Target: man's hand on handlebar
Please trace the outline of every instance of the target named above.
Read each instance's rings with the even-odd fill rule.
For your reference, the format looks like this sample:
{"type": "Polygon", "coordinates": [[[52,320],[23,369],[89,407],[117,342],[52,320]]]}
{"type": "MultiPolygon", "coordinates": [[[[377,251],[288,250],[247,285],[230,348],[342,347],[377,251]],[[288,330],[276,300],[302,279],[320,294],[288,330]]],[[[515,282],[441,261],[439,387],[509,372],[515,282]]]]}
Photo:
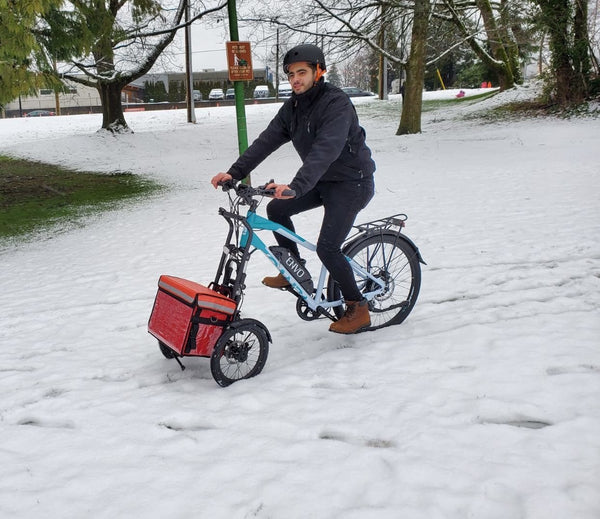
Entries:
{"type": "Polygon", "coordinates": [[[216,189],[224,184],[225,184],[232,181],[232,177],[229,173],[221,172],[220,172],[211,179],[211,183],[215,189],[216,189]]]}
{"type": "Polygon", "coordinates": [[[220,172],[211,179],[211,184],[216,188],[221,187],[223,191],[227,191],[231,189],[235,189],[237,195],[241,197],[243,188],[243,197],[262,196],[267,196],[272,198],[285,199],[290,199],[295,198],[296,194],[288,185],[281,184],[277,184],[272,180],[263,186],[252,188],[243,184],[238,184],[236,187],[236,182],[229,173],[220,172]]]}
{"type": "Polygon", "coordinates": [[[295,192],[287,185],[282,184],[278,184],[271,182],[264,187],[267,189],[274,189],[274,193],[272,196],[273,198],[282,199],[291,199],[295,197],[295,192]]]}

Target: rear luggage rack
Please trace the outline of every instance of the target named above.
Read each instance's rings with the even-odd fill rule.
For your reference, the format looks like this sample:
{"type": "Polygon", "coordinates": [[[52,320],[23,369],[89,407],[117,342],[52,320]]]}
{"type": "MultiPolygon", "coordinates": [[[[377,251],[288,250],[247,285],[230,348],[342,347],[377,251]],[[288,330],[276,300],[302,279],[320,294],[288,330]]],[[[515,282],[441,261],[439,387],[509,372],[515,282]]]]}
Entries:
{"type": "Polygon", "coordinates": [[[405,222],[408,218],[406,214],[400,213],[388,217],[353,226],[356,229],[361,232],[385,231],[393,228],[397,228],[397,232],[400,232],[403,227],[405,227],[405,222]]]}

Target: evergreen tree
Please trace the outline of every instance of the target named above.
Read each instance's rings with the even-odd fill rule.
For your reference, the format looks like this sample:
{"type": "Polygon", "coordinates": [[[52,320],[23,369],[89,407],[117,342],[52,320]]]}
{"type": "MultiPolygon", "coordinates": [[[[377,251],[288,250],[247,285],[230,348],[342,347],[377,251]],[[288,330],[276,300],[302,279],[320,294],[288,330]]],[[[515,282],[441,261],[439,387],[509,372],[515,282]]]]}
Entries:
{"type": "Polygon", "coordinates": [[[52,9],[61,5],[64,0],[30,0],[26,2],[0,0],[0,107],[22,94],[35,95],[39,87],[56,87],[59,83],[52,77],[52,65],[47,58],[35,37],[36,29],[39,23],[40,16],[52,9]]]}
{"type": "Polygon", "coordinates": [[[337,68],[336,64],[332,64],[332,65],[328,67],[327,76],[328,81],[333,85],[336,86],[342,86],[342,83],[340,75],[337,68]]]}
{"type": "Polygon", "coordinates": [[[550,49],[552,54],[550,87],[554,99],[559,105],[564,107],[583,102],[588,95],[591,76],[591,63],[589,38],[587,24],[588,15],[586,2],[578,0],[535,0],[540,7],[542,25],[547,31],[550,37],[550,49]]]}
{"type": "Polygon", "coordinates": [[[150,82],[146,81],[144,84],[144,102],[162,102],[167,100],[167,95],[164,83],[162,81],[154,82],[150,82]]]}

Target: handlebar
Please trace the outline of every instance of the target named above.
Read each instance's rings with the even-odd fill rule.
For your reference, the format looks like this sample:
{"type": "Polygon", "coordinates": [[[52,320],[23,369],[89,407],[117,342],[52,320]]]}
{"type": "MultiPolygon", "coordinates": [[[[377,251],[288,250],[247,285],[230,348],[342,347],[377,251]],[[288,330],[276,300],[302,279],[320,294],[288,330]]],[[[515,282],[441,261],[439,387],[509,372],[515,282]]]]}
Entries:
{"type": "MultiPolygon", "coordinates": [[[[248,201],[255,196],[262,196],[273,197],[275,194],[275,189],[271,188],[267,189],[266,186],[274,182],[272,180],[268,183],[261,186],[255,187],[250,186],[241,182],[236,184],[234,180],[227,180],[229,181],[220,182],[216,185],[221,186],[222,190],[226,192],[231,190],[235,191],[236,195],[248,201]]],[[[281,194],[285,196],[295,197],[296,193],[293,189],[286,189],[281,194]]]]}

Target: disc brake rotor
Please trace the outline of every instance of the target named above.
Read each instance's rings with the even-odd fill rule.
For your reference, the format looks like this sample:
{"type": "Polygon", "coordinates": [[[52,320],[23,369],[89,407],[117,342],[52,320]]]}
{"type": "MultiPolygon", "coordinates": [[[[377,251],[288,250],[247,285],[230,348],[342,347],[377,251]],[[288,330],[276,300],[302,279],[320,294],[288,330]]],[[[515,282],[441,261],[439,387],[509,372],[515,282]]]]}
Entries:
{"type": "MultiPolygon", "coordinates": [[[[395,283],[393,279],[386,270],[379,269],[378,271],[372,271],[372,276],[384,282],[384,288],[382,292],[376,296],[375,296],[373,300],[380,302],[384,301],[392,297],[395,287],[395,283]]],[[[374,291],[378,289],[379,285],[374,281],[369,280],[366,284],[364,290],[365,292],[374,291]]]]}
{"type": "Polygon", "coordinates": [[[232,363],[246,362],[248,357],[248,353],[251,347],[247,342],[234,340],[230,342],[227,347],[225,356],[228,362],[234,364],[232,363]]]}

